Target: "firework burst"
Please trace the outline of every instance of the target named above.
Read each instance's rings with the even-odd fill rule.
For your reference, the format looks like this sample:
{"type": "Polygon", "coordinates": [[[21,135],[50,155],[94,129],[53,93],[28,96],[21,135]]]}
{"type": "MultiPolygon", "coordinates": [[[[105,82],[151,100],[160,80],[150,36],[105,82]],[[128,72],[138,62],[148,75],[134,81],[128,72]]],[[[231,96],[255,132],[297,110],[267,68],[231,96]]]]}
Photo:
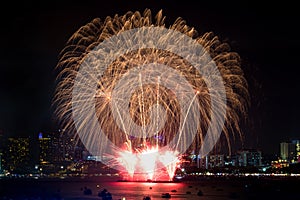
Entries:
{"type": "MultiPolygon", "coordinates": [[[[146,9],[143,13],[137,12],[129,12],[122,16],[107,17],[104,21],[97,18],[79,29],[68,41],[65,47],[61,52],[57,70],[59,71],[57,87],[54,100],[57,115],[64,128],[75,133],[90,151],[95,153],[104,152],[102,148],[107,148],[107,143],[113,150],[115,158],[109,161],[121,165],[132,175],[138,170],[137,164],[153,177],[156,161],[167,167],[170,178],[175,170],[174,166],[178,162],[177,155],[185,150],[198,148],[205,143],[210,132],[222,132],[226,138],[229,150],[231,145],[230,136],[235,135],[242,136],[239,125],[240,117],[245,116],[248,104],[248,94],[247,83],[240,65],[241,63],[239,55],[231,51],[229,45],[220,41],[217,36],[210,32],[199,36],[195,29],[187,25],[183,19],[178,18],[170,27],[166,28],[165,19],[160,10],[153,20],[150,9],[146,9]],[[162,28],[183,35],[202,47],[204,51],[196,56],[205,61],[200,70],[192,64],[195,55],[190,55],[188,47],[182,46],[168,34],[155,38],[158,28],[162,28]],[[138,37],[129,35],[122,39],[118,38],[132,30],[138,30],[144,35],[150,34],[155,39],[146,41],[146,45],[139,45],[143,48],[132,48],[117,54],[113,50],[118,50],[119,45],[131,46],[134,42],[141,43],[138,37]],[[212,87],[212,81],[216,76],[221,84],[212,87]],[[150,45],[154,42],[167,48],[154,48],[150,45]],[[211,123],[216,123],[220,128],[211,128],[211,123]],[[108,44],[113,44],[111,49],[104,48],[108,44]],[[178,55],[177,47],[184,53],[178,55]],[[211,71],[211,65],[217,66],[211,71]],[[210,59],[204,59],[208,55],[210,59]]],[[[218,136],[209,136],[214,140],[218,140],[218,136]]],[[[103,154],[103,160],[107,159],[108,154],[103,154]]]]}

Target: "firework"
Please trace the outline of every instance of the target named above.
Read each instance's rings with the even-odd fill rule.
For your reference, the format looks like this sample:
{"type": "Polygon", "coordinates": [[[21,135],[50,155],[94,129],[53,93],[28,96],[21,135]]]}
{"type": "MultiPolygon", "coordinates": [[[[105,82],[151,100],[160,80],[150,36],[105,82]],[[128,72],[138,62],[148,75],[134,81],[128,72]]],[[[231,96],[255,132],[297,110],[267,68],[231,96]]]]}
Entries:
{"type": "Polygon", "coordinates": [[[225,136],[230,151],[230,134],[242,136],[239,125],[240,119],[247,112],[248,98],[247,83],[240,65],[240,58],[238,54],[230,51],[228,43],[223,43],[211,32],[199,36],[195,29],[187,25],[183,19],[178,18],[168,29],[165,24],[165,18],[160,10],[156,15],[153,21],[150,9],[146,9],[143,14],[139,12],[129,12],[122,16],[107,17],[104,21],[97,18],[79,29],[67,42],[66,47],[62,50],[57,68],[59,72],[55,98],[56,112],[64,128],[74,132],[92,154],[101,155],[101,160],[126,171],[132,176],[137,172],[145,172],[148,178],[152,179],[159,165],[165,167],[170,179],[173,175],[178,161],[178,155],[190,149],[196,149],[203,156],[207,154],[218,140],[221,133],[225,136]]]}

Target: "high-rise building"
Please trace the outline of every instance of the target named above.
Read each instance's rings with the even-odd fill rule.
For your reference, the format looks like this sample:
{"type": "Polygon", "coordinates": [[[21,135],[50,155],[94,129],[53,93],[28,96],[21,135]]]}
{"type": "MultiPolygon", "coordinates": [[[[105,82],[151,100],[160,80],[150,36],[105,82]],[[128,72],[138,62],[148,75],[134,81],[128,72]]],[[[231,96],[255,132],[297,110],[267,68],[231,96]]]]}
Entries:
{"type": "Polygon", "coordinates": [[[7,143],[7,147],[4,153],[3,154],[3,167],[10,172],[15,173],[19,173],[26,172],[30,171],[30,148],[29,150],[30,144],[30,139],[28,138],[23,138],[19,137],[21,138],[8,138],[7,143]]]}
{"type": "Polygon", "coordinates": [[[281,161],[287,161],[289,163],[299,162],[300,156],[300,140],[291,140],[288,142],[281,142],[280,145],[280,157],[281,161]]]}
{"type": "Polygon", "coordinates": [[[59,163],[59,162],[63,161],[63,157],[60,150],[61,146],[60,145],[60,137],[58,133],[54,132],[50,133],[48,133],[47,136],[48,137],[51,139],[51,147],[52,151],[51,156],[51,162],[55,163],[59,163]]]}
{"type": "Polygon", "coordinates": [[[83,156],[85,151],[85,148],[83,144],[82,143],[78,143],[78,145],[77,143],[74,149],[74,156],[73,160],[76,161],[81,161],[83,160],[83,156]]]}
{"type": "Polygon", "coordinates": [[[297,140],[295,139],[290,142],[294,145],[295,151],[294,155],[294,159],[296,162],[300,162],[300,140],[297,140]]]}
{"type": "Polygon", "coordinates": [[[208,162],[209,168],[222,167],[223,167],[225,163],[224,158],[225,156],[222,154],[213,154],[215,155],[210,155],[209,158],[209,164],[208,162]]]}
{"type": "Polygon", "coordinates": [[[288,160],[289,154],[289,143],[285,142],[281,142],[280,145],[280,158],[283,160],[288,160]]]}
{"type": "Polygon", "coordinates": [[[39,133],[39,141],[40,157],[40,161],[43,162],[45,161],[49,163],[58,163],[69,162],[79,160],[81,160],[82,156],[83,147],[78,145],[76,145],[76,142],[73,136],[60,131],[59,132],[43,133],[39,133]]]}
{"type": "Polygon", "coordinates": [[[246,149],[238,152],[238,157],[237,155],[238,161],[238,165],[243,167],[250,166],[254,167],[258,167],[262,165],[262,156],[261,151],[253,149],[246,149]]]}
{"type": "Polygon", "coordinates": [[[76,144],[75,145],[75,140],[72,136],[68,135],[63,135],[62,137],[62,141],[61,145],[63,149],[63,153],[64,161],[74,161],[75,148],[76,144]]]}
{"type": "Polygon", "coordinates": [[[0,152],[0,173],[4,172],[3,171],[2,166],[2,152],[0,152]]]}
{"type": "Polygon", "coordinates": [[[0,173],[4,172],[3,171],[2,162],[2,160],[4,149],[4,135],[2,130],[0,130],[0,173]]]}
{"type": "Polygon", "coordinates": [[[212,155],[207,155],[204,157],[199,159],[198,163],[197,164],[198,168],[207,169],[220,167],[224,167],[225,163],[225,156],[222,154],[210,154],[212,155]]]}
{"type": "Polygon", "coordinates": [[[52,151],[51,138],[47,136],[43,136],[43,133],[39,133],[38,137],[39,151],[39,159],[40,165],[46,165],[51,163],[52,153],[53,153],[52,151]]]}
{"type": "Polygon", "coordinates": [[[58,154],[60,155],[60,161],[74,161],[76,156],[74,155],[78,153],[78,152],[74,153],[76,152],[74,151],[80,151],[80,148],[75,150],[76,144],[76,142],[73,135],[67,133],[63,130],[59,130],[58,134],[57,132],[56,135],[57,141],[57,145],[56,149],[58,150],[58,154]]]}

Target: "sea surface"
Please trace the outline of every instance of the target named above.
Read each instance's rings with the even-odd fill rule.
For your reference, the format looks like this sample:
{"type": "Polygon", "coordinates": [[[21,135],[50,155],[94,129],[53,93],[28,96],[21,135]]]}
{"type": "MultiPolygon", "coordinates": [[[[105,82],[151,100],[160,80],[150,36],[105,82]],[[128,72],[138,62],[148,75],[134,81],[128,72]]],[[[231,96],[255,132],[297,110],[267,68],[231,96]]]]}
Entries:
{"type": "Polygon", "coordinates": [[[296,179],[252,178],[214,178],[208,177],[195,180],[187,180],[179,182],[131,182],[121,181],[116,177],[93,177],[91,178],[54,178],[24,179],[20,178],[10,179],[0,179],[0,200],[13,200],[17,199],[38,200],[90,200],[95,199],[102,200],[97,194],[105,189],[112,194],[112,200],[143,200],[144,197],[149,196],[151,200],[166,199],[162,195],[168,192],[172,197],[168,199],[185,200],[195,200],[200,199],[204,200],[243,199],[296,199],[300,199],[300,178],[296,179]],[[86,194],[87,188],[92,194],[86,194]]]}

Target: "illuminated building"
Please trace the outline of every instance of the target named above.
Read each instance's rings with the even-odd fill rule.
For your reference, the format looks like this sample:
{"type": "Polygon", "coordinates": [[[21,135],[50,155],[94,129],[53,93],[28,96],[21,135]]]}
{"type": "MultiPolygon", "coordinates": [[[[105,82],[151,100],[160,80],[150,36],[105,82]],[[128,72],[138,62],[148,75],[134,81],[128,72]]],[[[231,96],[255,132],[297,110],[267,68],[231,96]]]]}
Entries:
{"type": "Polygon", "coordinates": [[[239,151],[237,156],[238,160],[238,166],[244,167],[248,166],[257,167],[262,165],[262,161],[261,163],[262,158],[261,151],[252,149],[246,149],[248,150],[243,150],[239,151]]]}
{"type": "Polygon", "coordinates": [[[224,155],[222,154],[218,154],[214,155],[210,155],[209,157],[209,161],[208,164],[209,168],[219,167],[223,167],[225,162],[224,159],[224,155]]]}
{"type": "Polygon", "coordinates": [[[60,138],[59,134],[55,133],[47,133],[47,137],[49,137],[51,141],[51,150],[52,148],[51,158],[48,158],[52,161],[50,162],[57,163],[63,161],[62,154],[61,156],[60,149],[60,138]]]}
{"type": "Polygon", "coordinates": [[[73,138],[68,135],[64,135],[62,138],[61,145],[60,144],[62,151],[62,153],[64,161],[74,161],[75,147],[75,142],[74,138],[73,138]]]}
{"type": "Polygon", "coordinates": [[[300,140],[292,140],[289,142],[281,142],[280,145],[280,159],[287,162],[292,163],[299,162],[300,156],[300,140]]]}
{"type": "Polygon", "coordinates": [[[203,169],[205,168],[206,169],[218,167],[224,167],[225,161],[225,156],[222,154],[213,154],[211,155],[207,155],[199,160],[198,166],[200,166],[197,168],[203,168],[203,169]]]}
{"type": "Polygon", "coordinates": [[[53,132],[45,134],[41,133],[39,133],[39,146],[40,152],[39,150],[40,158],[40,163],[60,163],[68,162],[77,161],[82,159],[82,153],[84,148],[80,144],[76,144],[75,140],[71,135],[59,130],[59,132],[53,132]]]}
{"type": "Polygon", "coordinates": [[[3,135],[4,135],[2,131],[0,129],[0,173],[4,172],[3,171],[2,162],[2,160],[4,149],[4,139],[3,135]]]}
{"type": "Polygon", "coordinates": [[[29,148],[30,144],[30,139],[28,138],[8,138],[7,142],[7,146],[6,150],[3,155],[3,164],[4,168],[10,172],[18,173],[19,172],[28,172],[28,171],[30,167],[30,152],[29,148]]]}
{"type": "Polygon", "coordinates": [[[289,164],[287,160],[283,160],[279,159],[280,160],[272,161],[271,163],[271,167],[276,169],[281,168],[289,167],[289,164]]]}
{"type": "Polygon", "coordinates": [[[225,159],[224,160],[224,165],[227,166],[238,166],[238,156],[237,154],[233,154],[231,155],[227,155],[225,159]]]}
{"type": "Polygon", "coordinates": [[[296,162],[300,162],[300,140],[292,140],[291,142],[295,147],[295,154],[294,158],[296,162]]]}
{"type": "Polygon", "coordinates": [[[68,162],[76,160],[75,158],[77,154],[81,154],[83,152],[78,153],[80,150],[80,148],[77,148],[75,139],[69,134],[65,132],[63,131],[65,130],[59,130],[59,132],[58,133],[54,133],[53,136],[55,145],[54,145],[57,152],[57,161],[63,162],[67,161],[68,162]]]}
{"type": "Polygon", "coordinates": [[[49,137],[43,137],[43,134],[41,133],[40,132],[38,137],[39,149],[39,161],[41,165],[45,165],[51,163],[52,153],[51,138],[49,137]]]}
{"type": "Polygon", "coordinates": [[[288,160],[289,154],[289,143],[285,142],[281,142],[280,145],[280,156],[282,160],[288,160]]]}
{"type": "Polygon", "coordinates": [[[74,152],[74,156],[73,160],[76,161],[82,161],[83,159],[84,154],[85,150],[85,148],[81,142],[79,145],[78,143],[75,147],[74,152]]]}
{"type": "Polygon", "coordinates": [[[0,152],[0,173],[4,172],[3,171],[2,166],[2,152],[0,152]]]}
{"type": "Polygon", "coordinates": [[[64,134],[60,132],[52,132],[50,133],[39,133],[38,135],[39,163],[39,171],[42,173],[52,173],[60,170],[63,169],[72,162],[74,161],[74,144],[74,139],[70,137],[66,134],[64,134]]]}

